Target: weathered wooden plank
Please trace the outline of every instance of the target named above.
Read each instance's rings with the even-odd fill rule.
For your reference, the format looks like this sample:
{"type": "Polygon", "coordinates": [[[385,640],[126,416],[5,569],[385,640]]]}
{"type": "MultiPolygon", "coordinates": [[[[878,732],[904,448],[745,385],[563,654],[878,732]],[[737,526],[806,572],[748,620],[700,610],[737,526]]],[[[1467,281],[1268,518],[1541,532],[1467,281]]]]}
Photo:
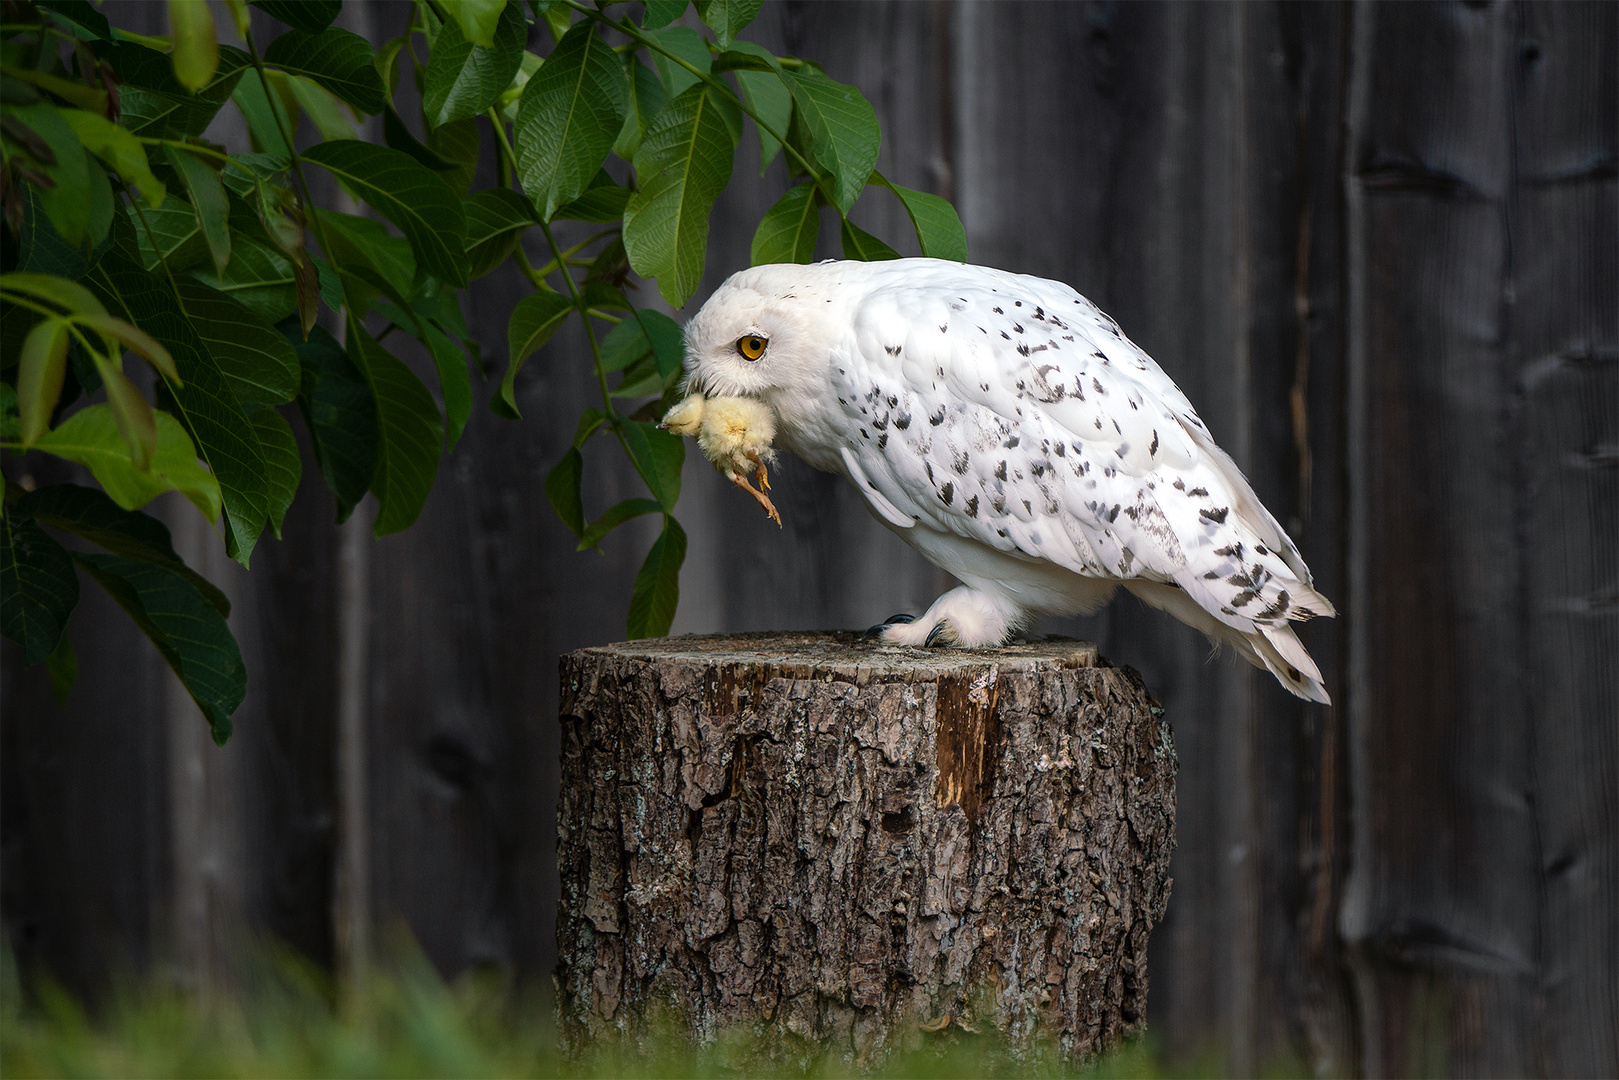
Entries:
{"type": "Polygon", "coordinates": [[[1534,1068],[1543,1075],[1613,1075],[1619,1071],[1619,870],[1619,668],[1619,429],[1619,151],[1619,11],[1611,4],[1528,5],[1518,10],[1513,116],[1517,175],[1509,213],[1513,247],[1510,353],[1516,373],[1512,406],[1521,452],[1517,499],[1522,595],[1532,696],[1524,721],[1531,729],[1540,903],[1537,958],[1539,983],[1534,1068]]]}
{"type": "Polygon", "coordinates": [[[1354,860],[1340,922],[1354,962],[1363,1027],[1363,1068],[1373,1074],[1408,1073],[1436,1066],[1457,1074],[1523,1074],[1532,1066],[1538,860],[1529,751],[1527,657],[1522,629],[1514,484],[1517,456],[1506,408],[1513,372],[1504,344],[1512,328],[1505,299],[1511,264],[1507,203],[1512,184],[1511,103],[1515,15],[1505,6],[1366,6],[1354,11],[1348,159],[1352,509],[1350,717],[1353,761],[1354,860]]]}

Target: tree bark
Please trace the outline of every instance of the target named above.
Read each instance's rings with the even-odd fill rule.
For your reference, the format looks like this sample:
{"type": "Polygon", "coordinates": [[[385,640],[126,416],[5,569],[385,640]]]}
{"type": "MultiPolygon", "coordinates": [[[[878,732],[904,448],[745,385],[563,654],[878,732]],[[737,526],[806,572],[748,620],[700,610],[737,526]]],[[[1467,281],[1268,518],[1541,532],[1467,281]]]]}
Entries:
{"type": "Polygon", "coordinates": [[[603,1041],[641,1043],[662,1021],[704,1041],[738,1027],[754,1033],[751,1065],[806,1063],[824,1053],[858,1067],[957,1030],[1002,1032],[1015,1052],[1052,1039],[1073,1057],[1089,1057],[1144,1025],[1148,936],[1169,899],[1176,761],[1169,725],[1133,670],[1109,667],[1088,642],[1051,641],[988,651],[888,649],[860,643],[854,635],[799,633],[665,639],[582,649],[561,664],[562,784],[559,817],[558,1011],[564,1047],[572,1054],[603,1041]]]}

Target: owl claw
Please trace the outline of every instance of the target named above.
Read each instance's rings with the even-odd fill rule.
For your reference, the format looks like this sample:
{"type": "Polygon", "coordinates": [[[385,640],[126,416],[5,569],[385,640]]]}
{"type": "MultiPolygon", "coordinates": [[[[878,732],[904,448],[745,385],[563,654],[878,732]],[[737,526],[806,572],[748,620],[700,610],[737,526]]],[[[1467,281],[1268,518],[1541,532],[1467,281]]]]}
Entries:
{"type": "Polygon", "coordinates": [[[908,624],[914,622],[916,617],[905,613],[899,613],[891,616],[883,622],[869,627],[863,634],[861,640],[863,641],[882,638],[884,632],[889,626],[897,624],[908,624]]]}
{"type": "Polygon", "coordinates": [[[946,620],[941,620],[932,627],[924,643],[924,647],[945,646],[956,645],[959,641],[959,636],[954,626],[946,620]]]}

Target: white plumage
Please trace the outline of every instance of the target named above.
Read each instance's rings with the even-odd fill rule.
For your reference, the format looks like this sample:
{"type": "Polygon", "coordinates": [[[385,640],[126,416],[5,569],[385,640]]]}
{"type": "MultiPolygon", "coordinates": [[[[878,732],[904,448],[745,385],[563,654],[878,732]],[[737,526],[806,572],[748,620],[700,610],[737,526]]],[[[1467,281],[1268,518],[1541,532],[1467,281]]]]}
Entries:
{"type": "Polygon", "coordinates": [[[1290,623],[1335,611],[1315,589],[1300,554],[1175,384],[1094,305],[1061,282],[938,260],[906,260],[760,266],[734,274],[687,325],[687,369],[695,392],[757,399],[775,412],[777,443],[818,468],[848,476],[879,520],[964,584],[941,597],[917,620],[886,626],[883,639],[898,644],[953,643],[974,647],[999,645],[1039,614],[1084,614],[1104,604],[1119,584],[1273,673],[1293,694],[1327,702],[1319,672],[1290,623]]]}

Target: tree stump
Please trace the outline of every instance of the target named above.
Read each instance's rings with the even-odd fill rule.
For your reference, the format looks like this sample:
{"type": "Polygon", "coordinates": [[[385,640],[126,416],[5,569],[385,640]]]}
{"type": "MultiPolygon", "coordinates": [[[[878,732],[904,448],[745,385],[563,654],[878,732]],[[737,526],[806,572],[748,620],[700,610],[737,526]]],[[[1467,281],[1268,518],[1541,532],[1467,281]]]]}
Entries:
{"type": "Polygon", "coordinates": [[[1133,670],[1109,667],[1088,642],[1052,641],[982,651],[881,648],[849,634],[792,633],[662,639],[583,649],[561,664],[562,780],[559,810],[558,1021],[565,1051],[575,1054],[605,1041],[653,1049],[647,1034],[672,1022],[700,1041],[739,1029],[754,1033],[751,1065],[806,1063],[826,1053],[857,1067],[954,1030],[1000,1030],[1014,1049],[1053,1039],[1071,1056],[1086,1058],[1144,1025],[1149,934],[1169,899],[1176,760],[1169,725],[1133,670]]]}

